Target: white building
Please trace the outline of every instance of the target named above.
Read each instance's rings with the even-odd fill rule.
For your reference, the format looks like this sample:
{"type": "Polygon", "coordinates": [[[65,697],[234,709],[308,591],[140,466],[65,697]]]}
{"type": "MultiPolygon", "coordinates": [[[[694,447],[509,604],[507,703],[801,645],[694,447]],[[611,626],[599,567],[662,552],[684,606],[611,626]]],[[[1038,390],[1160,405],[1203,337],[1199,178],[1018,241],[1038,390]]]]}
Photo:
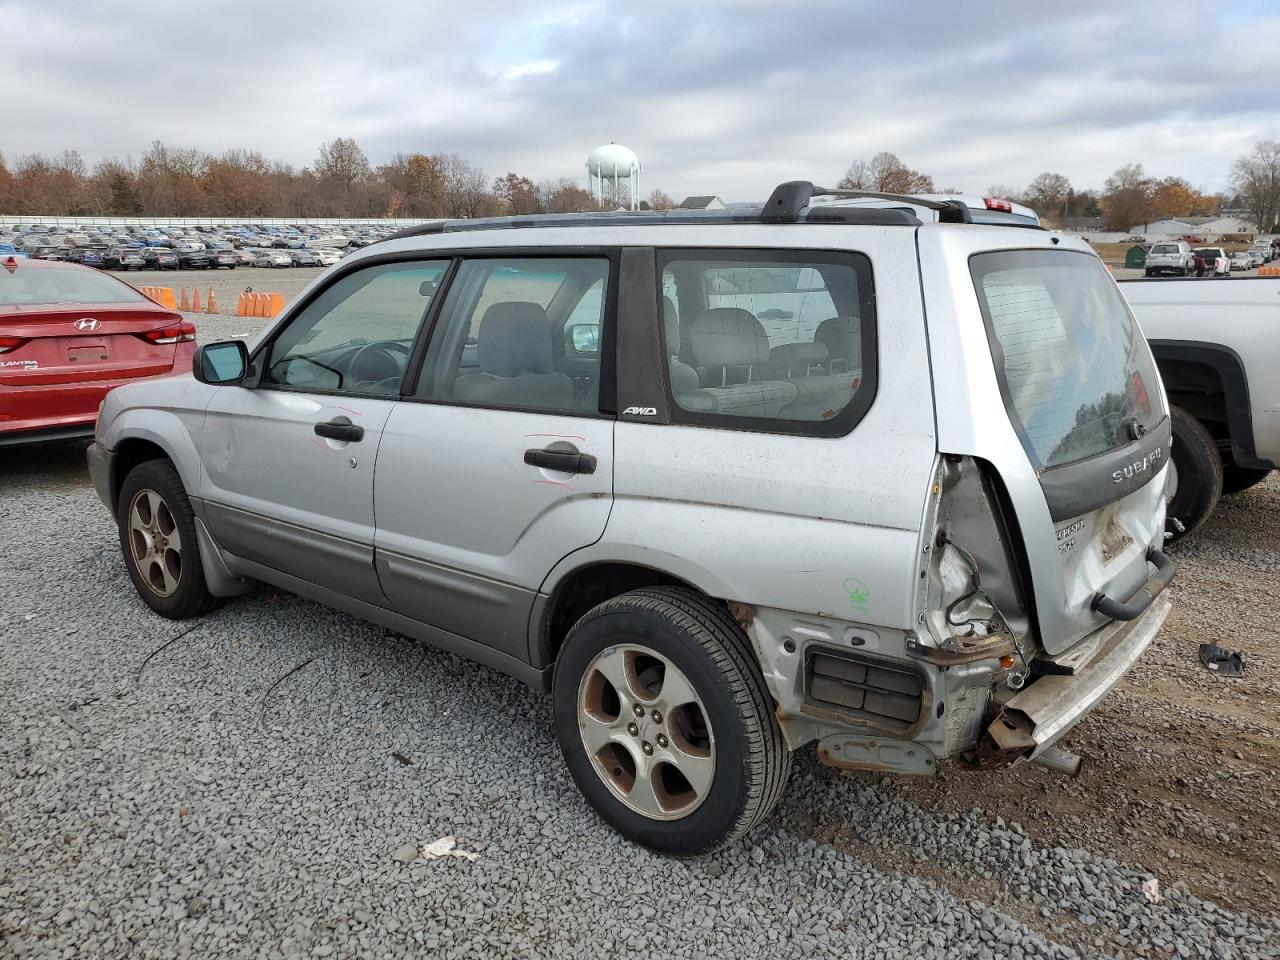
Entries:
{"type": "Polygon", "coordinates": [[[1256,227],[1247,220],[1240,217],[1199,217],[1169,218],[1131,227],[1131,234],[1152,237],[1178,237],[1186,235],[1199,235],[1211,240],[1222,234],[1242,233],[1253,234],[1257,232],[1256,227]]]}

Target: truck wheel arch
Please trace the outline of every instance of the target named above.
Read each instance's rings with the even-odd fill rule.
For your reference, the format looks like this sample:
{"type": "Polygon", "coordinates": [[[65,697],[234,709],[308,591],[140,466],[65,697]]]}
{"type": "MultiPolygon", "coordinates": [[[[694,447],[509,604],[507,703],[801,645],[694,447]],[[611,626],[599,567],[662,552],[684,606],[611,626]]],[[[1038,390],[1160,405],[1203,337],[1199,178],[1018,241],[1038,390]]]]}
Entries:
{"type": "Polygon", "coordinates": [[[1224,437],[1229,441],[1231,462],[1243,467],[1273,469],[1275,464],[1258,458],[1255,447],[1249,389],[1244,365],[1237,353],[1227,346],[1205,342],[1152,339],[1149,344],[1165,385],[1170,404],[1178,406],[1200,419],[1206,420],[1216,438],[1224,437]]]}

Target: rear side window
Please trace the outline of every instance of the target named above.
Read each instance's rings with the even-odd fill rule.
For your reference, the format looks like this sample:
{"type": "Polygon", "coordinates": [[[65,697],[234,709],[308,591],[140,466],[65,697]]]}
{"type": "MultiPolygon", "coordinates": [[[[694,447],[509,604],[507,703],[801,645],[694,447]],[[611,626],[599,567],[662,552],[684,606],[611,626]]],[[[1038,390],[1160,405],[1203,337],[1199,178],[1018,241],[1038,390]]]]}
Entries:
{"type": "Polygon", "coordinates": [[[1106,270],[1095,256],[1068,251],[1022,250],[979,254],[971,258],[971,270],[1009,412],[1035,467],[1046,469],[1094,457],[1128,444],[1156,426],[1164,418],[1159,381],[1148,346],[1106,270]]]}
{"type": "Polygon", "coordinates": [[[837,435],[847,432],[867,410],[875,391],[876,363],[874,293],[869,260],[860,254],[793,251],[680,251],[659,254],[659,291],[673,416],[680,421],[768,431],[837,435]]]}

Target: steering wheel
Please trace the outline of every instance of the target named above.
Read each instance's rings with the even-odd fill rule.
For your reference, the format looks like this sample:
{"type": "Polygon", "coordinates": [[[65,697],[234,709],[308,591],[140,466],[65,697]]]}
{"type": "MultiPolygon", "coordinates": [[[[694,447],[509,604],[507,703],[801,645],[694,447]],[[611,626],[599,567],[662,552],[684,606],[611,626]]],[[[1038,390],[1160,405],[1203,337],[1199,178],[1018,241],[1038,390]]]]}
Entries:
{"type": "Polygon", "coordinates": [[[353,354],[348,364],[348,375],[355,390],[367,392],[392,393],[398,390],[411,352],[409,347],[397,341],[385,340],[364,345],[353,354]]]}

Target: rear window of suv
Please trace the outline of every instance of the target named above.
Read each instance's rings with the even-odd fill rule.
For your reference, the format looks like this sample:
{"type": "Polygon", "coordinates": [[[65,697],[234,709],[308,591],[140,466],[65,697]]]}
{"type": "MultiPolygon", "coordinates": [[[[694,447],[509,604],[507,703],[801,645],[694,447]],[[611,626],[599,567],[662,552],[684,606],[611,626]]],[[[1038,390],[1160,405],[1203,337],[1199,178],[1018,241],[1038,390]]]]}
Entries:
{"type": "Polygon", "coordinates": [[[1176,254],[1179,252],[1179,248],[1173,244],[1155,244],[1150,251],[1151,254],[1163,254],[1161,255],[1176,254]]]}
{"type": "Polygon", "coordinates": [[[1010,416],[1036,469],[1047,469],[1091,458],[1126,445],[1164,420],[1159,381],[1147,344],[1105,268],[1095,256],[1068,251],[1022,250],[978,254],[971,258],[971,270],[1010,416]]]}

